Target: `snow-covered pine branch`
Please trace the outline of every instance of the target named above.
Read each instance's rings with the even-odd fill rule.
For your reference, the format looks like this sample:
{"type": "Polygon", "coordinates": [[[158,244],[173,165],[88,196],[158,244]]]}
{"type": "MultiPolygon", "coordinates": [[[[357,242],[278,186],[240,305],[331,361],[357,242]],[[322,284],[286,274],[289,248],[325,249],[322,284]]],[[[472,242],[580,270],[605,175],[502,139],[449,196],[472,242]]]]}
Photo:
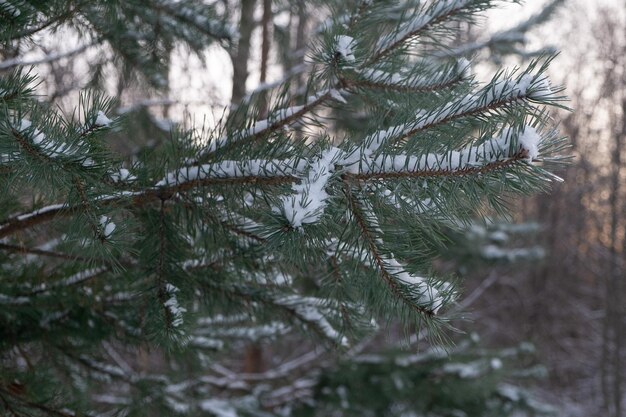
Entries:
{"type": "MultiPolygon", "coordinates": [[[[197,100],[181,100],[170,87],[179,46],[205,61],[208,45],[215,41],[232,56],[245,53],[253,28],[237,3],[157,0],[114,2],[49,3],[49,9],[33,9],[28,2],[6,1],[0,9],[0,38],[21,42],[0,76],[0,253],[2,277],[0,284],[0,361],[8,370],[0,372],[0,414],[8,407],[48,416],[135,413],[242,415],[291,413],[301,403],[310,403],[319,392],[323,373],[337,366],[337,356],[316,347],[320,341],[343,352],[348,365],[367,365],[351,358],[372,346],[378,323],[423,324],[414,339],[427,335],[439,341],[450,305],[458,296],[452,278],[431,274],[435,249],[446,243],[441,231],[492,210],[504,211],[503,195],[543,189],[552,179],[564,143],[550,126],[546,108],[563,100],[545,74],[551,57],[540,58],[522,69],[503,71],[484,83],[471,74],[469,61],[444,58],[457,22],[471,22],[478,12],[492,5],[489,0],[434,0],[426,2],[356,2],[317,32],[308,33],[307,4],[279,11],[290,17],[288,30],[271,17],[279,3],[264,4],[263,28],[277,31],[263,43],[284,60],[285,76],[267,82],[225,111],[224,120],[195,129],[186,122],[154,130],[154,104],[169,112],[197,100]],[[81,95],[77,108],[66,111],[71,94],[48,99],[37,87],[39,65],[26,73],[24,53],[46,49],[38,36],[70,33],[99,54],[51,51],[43,62],[64,64],[80,56],[87,61],[89,86],[115,86],[122,103],[114,103],[95,93],[81,95]],[[49,404],[36,395],[35,384],[61,393],[49,404]],[[139,104],[136,112],[124,112],[130,95],[139,104]],[[282,49],[298,43],[297,57],[282,49]],[[231,30],[236,15],[245,26],[231,30]],[[302,63],[303,44],[310,46],[302,63]],[[45,378],[31,370],[46,369],[45,378]],[[272,357],[262,350],[272,344],[272,357]]],[[[439,376],[458,379],[470,366],[457,361],[439,376]]],[[[431,363],[443,357],[434,355],[427,358],[404,357],[391,365],[431,363]]],[[[52,92],[64,77],[46,80],[52,92]]],[[[487,255],[501,255],[486,246],[487,255]]],[[[339,390],[340,402],[350,400],[339,390]]]]}
{"type": "Polygon", "coordinates": [[[87,43],[89,44],[82,45],[64,52],[54,53],[48,54],[40,58],[28,60],[16,59],[17,58],[5,60],[0,62],[0,71],[7,70],[16,67],[27,67],[54,62],[64,58],[68,58],[80,54],[96,44],[94,43],[87,43]]]}
{"type": "Polygon", "coordinates": [[[301,118],[315,109],[320,105],[331,99],[342,101],[341,93],[334,89],[326,89],[308,97],[306,101],[303,105],[279,108],[271,112],[270,116],[266,119],[259,120],[252,123],[250,127],[232,133],[228,135],[211,140],[208,146],[200,151],[198,157],[193,159],[189,159],[185,162],[189,165],[195,164],[206,158],[218,150],[226,146],[236,145],[242,142],[259,138],[274,133],[287,126],[301,120],[301,118]]]}
{"type": "Polygon", "coordinates": [[[492,165],[497,168],[499,163],[521,161],[531,161],[538,156],[538,150],[541,137],[537,131],[532,126],[527,126],[516,137],[511,129],[506,128],[496,137],[489,139],[478,145],[472,145],[458,151],[453,150],[449,152],[440,154],[430,153],[420,156],[410,156],[405,154],[381,155],[371,159],[362,161],[357,165],[351,167],[350,172],[357,178],[365,179],[375,177],[384,178],[386,174],[398,174],[393,176],[405,175],[409,177],[447,176],[462,175],[468,175],[474,172],[485,172],[492,165]],[[517,142],[517,146],[512,145],[517,142]]]}
{"type": "Polygon", "coordinates": [[[344,347],[349,345],[348,339],[344,336],[329,322],[327,317],[338,308],[335,306],[331,306],[327,300],[320,299],[309,297],[287,296],[274,299],[273,301],[276,305],[281,306],[292,311],[299,321],[312,328],[322,336],[335,343],[344,347]]]}
{"type": "Polygon", "coordinates": [[[169,173],[162,179],[155,184],[158,187],[169,185],[179,185],[187,182],[204,180],[213,178],[217,179],[221,178],[223,179],[253,177],[264,177],[268,178],[277,177],[294,177],[294,182],[296,176],[302,172],[306,165],[306,161],[295,158],[290,160],[247,160],[241,161],[227,160],[212,164],[206,164],[198,166],[188,166],[169,173]]]}
{"type": "Polygon", "coordinates": [[[423,67],[417,66],[417,70],[411,70],[410,73],[391,73],[376,69],[366,69],[358,73],[358,78],[354,80],[350,79],[342,80],[351,87],[411,93],[415,93],[432,92],[449,88],[466,78],[469,62],[465,60],[460,60],[457,64],[443,70],[434,71],[428,71],[427,67],[423,67]]]}
{"type": "Polygon", "coordinates": [[[397,29],[391,33],[381,38],[378,42],[375,50],[369,62],[376,62],[407,42],[417,37],[430,28],[443,22],[450,21],[458,15],[465,13],[470,13],[475,10],[481,10],[490,4],[490,0],[445,0],[426,3],[417,10],[409,21],[401,23],[397,29]]]}
{"type": "Polygon", "coordinates": [[[380,229],[379,220],[370,203],[353,195],[348,191],[349,206],[352,215],[359,228],[365,243],[364,247],[366,251],[364,256],[376,270],[392,295],[400,300],[410,308],[427,317],[432,317],[450,300],[453,293],[446,282],[438,283],[431,279],[424,278],[408,272],[385,247],[383,237],[384,235],[380,229]]]}

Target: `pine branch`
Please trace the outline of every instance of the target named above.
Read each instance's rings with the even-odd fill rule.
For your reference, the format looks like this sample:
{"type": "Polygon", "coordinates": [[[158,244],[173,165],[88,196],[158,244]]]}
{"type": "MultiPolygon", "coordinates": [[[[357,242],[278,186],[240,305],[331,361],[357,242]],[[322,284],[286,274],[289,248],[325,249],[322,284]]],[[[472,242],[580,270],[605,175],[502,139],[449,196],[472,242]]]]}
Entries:
{"type": "Polygon", "coordinates": [[[276,309],[286,314],[306,327],[312,330],[322,338],[329,341],[338,346],[348,346],[348,339],[333,327],[328,320],[327,315],[331,314],[334,308],[328,301],[319,298],[302,296],[295,294],[272,294],[256,291],[252,288],[231,285],[227,287],[219,287],[219,290],[228,295],[240,299],[242,298],[251,302],[257,302],[271,308],[276,309]]]}
{"type": "Polygon", "coordinates": [[[41,294],[50,293],[56,289],[69,287],[77,285],[98,277],[103,274],[111,270],[107,267],[95,267],[97,268],[86,269],[61,280],[57,280],[39,285],[33,288],[26,293],[20,295],[32,296],[41,294]]]}
{"type": "Polygon", "coordinates": [[[224,39],[231,43],[238,35],[233,27],[229,27],[224,21],[218,26],[215,22],[200,14],[196,11],[182,4],[174,4],[162,3],[155,6],[155,10],[166,14],[179,20],[186,25],[188,25],[205,34],[218,40],[224,39]]]}
{"type": "MultiPolygon", "coordinates": [[[[21,149],[27,154],[34,159],[38,160],[41,162],[54,162],[54,160],[47,155],[39,151],[36,147],[31,144],[31,141],[21,132],[12,127],[11,131],[14,137],[18,143],[21,149]]],[[[35,137],[42,134],[35,129],[35,137]]]]}
{"type": "Polygon", "coordinates": [[[409,40],[414,39],[433,27],[446,21],[473,5],[474,1],[470,0],[454,0],[443,2],[434,2],[428,10],[420,10],[423,14],[418,15],[415,19],[407,23],[396,32],[381,39],[377,44],[378,49],[367,62],[367,65],[371,65],[379,61],[404,44],[409,40]]]}
{"type": "Polygon", "coordinates": [[[257,242],[260,243],[265,243],[268,241],[267,240],[257,235],[245,230],[240,228],[235,225],[224,222],[223,221],[223,226],[227,229],[235,233],[236,234],[257,242]]]}
{"type": "Polygon", "coordinates": [[[412,80],[408,79],[398,79],[401,77],[395,77],[391,74],[378,73],[372,72],[377,75],[374,79],[361,78],[353,80],[342,78],[343,84],[346,89],[356,92],[360,89],[390,91],[402,93],[421,93],[434,92],[448,89],[459,83],[463,80],[462,73],[453,78],[439,82],[432,83],[418,78],[412,80]]]}
{"type": "MultiPolygon", "coordinates": [[[[218,150],[225,147],[240,146],[245,142],[256,140],[269,136],[306,115],[319,106],[325,104],[329,99],[334,99],[340,102],[346,102],[341,95],[342,89],[351,86],[357,86],[362,88],[385,89],[406,92],[418,92],[435,91],[447,88],[457,83],[462,77],[462,72],[457,78],[434,85],[414,86],[391,83],[387,85],[381,82],[362,80],[349,80],[344,77],[340,77],[340,81],[333,87],[308,98],[305,105],[275,110],[273,119],[259,120],[246,130],[236,132],[229,136],[218,138],[210,142],[208,147],[200,151],[198,157],[187,161],[185,165],[194,165],[206,160],[218,150]]],[[[441,20],[445,20],[463,8],[459,7],[450,11],[447,15],[441,16],[441,20]]],[[[406,40],[397,40],[397,45],[393,45],[388,51],[390,51],[406,40]]],[[[369,62],[360,66],[361,70],[373,62],[369,62]]],[[[414,33],[419,33],[419,29],[414,33]]],[[[338,56],[342,56],[341,51],[338,56]]],[[[377,73],[370,70],[373,74],[377,73]]]]}
{"type": "Polygon", "coordinates": [[[76,6],[54,16],[47,16],[48,20],[36,26],[11,34],[7,40],[12,41],[31,37],[31,36],[48,28],[56,24],[60,24],[76,15],[76,13],[80,10],[84,3],[76,2],[76,6]]]}
{"type": "MultiPolygon", "coordinates": [[[[222,23],[233,20],[227,2],[202,5],[189,0],[71,3],[56,0],[41,11],[0,17],[11,24],[9,37],[21,23],[31,31],[70,10],[76,13],[57,21],[82,37],[79,48],[29,61],[18,57],[0,63],[0,69],[18,68],[0,79],[0,171],[9,173],[1,183],[8,197],[0,207],[0,248],[8,275],[0,290],[0,347],[8,353],[0,359],[13,375],[29,377],[44,388],[57,386],[68,404],[88,392],[93,403],[84,405],[98,413],[235,414],[271,413],[292,401],[312,401],[324,381],[319,372],[335,368],[337,358],[303,344],[294,334],[299,330],[338,349],[356,341],[346,360],[373,346],[372,318],[410,320],[435,331],[446,321],[439,313],[456,295],[450,283],[416,274],[427,269],[446,222],[457,224],[487,206],[500,210],[509,191],[522,193],[545,186],[552,178],[547,170],[559,162],[560,142],[545,126],[551,122],[544,108],[561,100],[544,75],[550,58],[511,73],[503,71],[481,87],[469,73],[468,62],[436,59],[456,27],[448,23],[472,21],[476,12],[491,5],[491,0],[439,0],[396,3],[356,1],[354,11],[336,19],[313,44],[309,61],[270,87],[264,84],[239,104],[213,134],[186,129],[182,123],[121,163],[107,142],[149,136],[126,130],[143,125],[143,120],[111,121],[112,104],[99,96],[85,96],[71,117],[38,102],[32,77],[20,73],[19,66],[75,57],[88,47],[86,38],[106,41],[115,62],[110,66],[109,55],[95,58],[107,71],[93,77],[103,84],[110,68],[124,68],[119,84],[136,81],[138,71],[155,87],[167,88],[167,74],[180,44],[201,56],[214,38],[230,42],[235,34],[222,23]],[[235,374],[219,364],[238,369],[238,363],[229,362],[235,348],[249,341],[280,343],[277,358],[299,357],[260,374],[235,374]],[[136,372],[124,360],[155,340],[177,349],[163,354],[163,373],[136,372]],[[33,365],[47,371],[43,377],[22,365],[15,343],[26,346],[26,353],[46,352],[33,365]],[[305,72],[309,82],[290,86],[289,77],[305,72]],[[63,246],[37,245],[51,232],[63,246]],[[43,262],[27,262],[15,252],[49,258],[43,262]],[[295,126],[299,133],[290,136],[287,126],[295,126]],[[120,386],[102,384],[109,377],[120,386]],[[211,18],[224,8],[223,19],[211,18]]],[[[274,26],[278,49],[293,31],[276,20],[274,26]]],[[[278,3],[265,2],[264,26],[268,35],[278,3]]],[[[242,35],[254,29],[251,9],[235,8],[242,13],[242,35]]],[[[45,414],[3,397],[0,401],[26,413],[45,414]]],[[[299,40],[304,39],[304,7],[299,7],[299,40]]],[[[440,371],[443,378],[460,376],[458,367],[440,371]]],[[[22,398],[38,402],[41,397],[35,390],[22,398]]],[[[247,59],[245,38],[239,56],[247,59]]],[[[235,91],[246,87],[237,79],[235,91]]]]}
{"type": "Polygon", "coordinates": [[[53,204],[37,210],[17,215],[0,222],[0,239],[18,231],[26,229],[42,223],[50,221],[59,216],[70,216],[78,213],[82,210],[81,206],[76,206],[70,207],[65,204],[53,204]]]}
{"type": "Polygon", "coordinates": [[[281,307],[287,311],[301,322],[316,331],[319,335],[335,343],[339,346],[349,346],[348,339],[335,329],[329,322],[322,311],[323,308],[331,309],[335,306],[330,306],[328,301],[311,297],[302,297],[294,295],[294,296],[277,297],[273,298],[272,304],[276,306],[281,307]]]}
{"type": "Polygon", "coordinates": [[[156,277],[157,297],[164,312],[165,322],[168,329],[172,326],[173,321],[173,317],[170,309],[166,306],[168,293],[166,287],[167,284],[165,274],[165,263],[167,258],[166,249],[166,234],[165,229],[166,225],[165,212],[165,200],[161,200],[160,204],[159,213],[158,240],[158,255],[156,273],[156,277]]]}
{"type": "MultiPolygon", "coordinates": [[[[229,178],[207,178],[191,180],[175,185],[160,187],[151,187],[136,191],[122,191],[116,194],[99,196],[93,199],[103,207],[109,206],[122,208],[127,207],[142,207],[148,204],[162,200],[172,199],[176,194],[193,189],[211,186],[238,185],[279,185],[297,183],[301,179],[291,176],[277,176],[273,177],[251,176],[229,178]]],[[[37,225],[51,221],[58,218],[69,217],[85,211],[85,205],[70,206],[66,203],[50,205],[37,210],[13,216],[0,222],[0,239],[19,231],[31,228],[37,225]]]]}
{"type": "Polygon", "coordinates": [[[545,47],[535,51],[527,52],[513,46],[517,44],[523,45],[528,43],[527,32],[538,25],[542,24],[551,17],[559,6],[564,3],[564,0],[553,0],[543,7],[540,12],[531,16],[514,27],[493,34],[483,40],[461,45],[452,49],[435,53],[436,57],[443,58],[469,56],[483,49],[488,48],[495,52],[516,54],[526,58],[554,53],[554,47],[545,47]]]}
{"type": "Polygon", "coordinates": [[[420,132],[450,123],[460,119],[472,117],[501,109],[505,109],[514,104],[527,102],[528,100],[538,97],[529,90],[530,77],[521,77],[515,82],[503,81],[499,86],[496,81],[496,87],[488,86],[480,93],[467,95],[461,99],[436,110],[434,112],[418,116],[417,123],[406,125],[391,140],[395,142],[402,141],[420,132]]]}
{"type": "Polygon", "coordinates": [[[73,182],[76,189],[78,193],[82,209],[81,212],[87,214],[87,220],[95,236],[102,242],[106,241],[107,236],[103,232],[96,224],[94,221],[93,210],[89,199],[86,193],[85,186],[80,178],[75,177],[73,182]]]}
{"type": "Polygon", "coordinates": [[[352,31],[365,13],[368,11],[371,5],[371,0],[361,0],[359,5],[355,13],[350,16],[350,20],[347,27],[348,31],[352,31]]]}
{"type": "Polygon", "coordinates": [[[195,165],[207,159],[218,150],[224,150],[235,145],[240,146],[249,141],[258,140],[278,131],[296,121],[300,119],[305,115],[332,98],[334,90],[330,89],[318,93],[309,97],[304,105],[285,108],[276,110],[271,113],[271,118],[257,121],[247,129],[233,133],[229,136],[224,136],[216,139],[210,142],[208,147],[200,151],[197,158],[188,160],[186,165],[195,165]]]}
{"type": "MultiPolygon", "coordinates": [[[[50,416],[59,417],[76,417],[76,413],[56,409],[44,403],[35,402],[27,400],[21,395],[15,393],[9,389],[7,389],[0,385],[0,397],[7,408],[12,409],[9,405],[9,401],[17,403],[24,407],[40,411],[50,416]],[[11,400],[6,399],[10,396],[11,400]]],[[[13,413],[17,410],[13,409],[13,413]]]]}
{"type": "Polygon", "coordinates": [[[4,250],[12,253],[27,254],[43,256],[75,261],[79,261],[86,262],[91,260],[91,259],[80,256],[46,250],[35,248],[30,248],[26,246],[22,245],[15,245],[3,243],[0,243],[0,250],[4,250]]]}
{"type": "Polygon", "coordinates": [[[320,351],[310,351],[294,359],[284,363],[271,370],[266,371],[262,373],[235,373],[231,371],[232,379],[233,382],[240,380],[248,382],[253,381],[267,381],[281,379],[287,379],[292,376],[297,372],[309,366],[313,366],[315,360],[319,360],[324,354],[320,351]]]}
{"type": "Polygon", "coordinates": [[[314,389],[317,384],[317,378],[301,378],[301,379],[291,382],[287,385],[275,390],[267,397],[263,399],[263,406],[269,409],[277,409],[286,404],[293,404],[311,397],[314,389]]]}
{"type": "Polygon", "coordinates": [[[68,58],[81,53],[98,43],[96,42],[92,42],[61,53],[55,53],[49,54],[41,58],[27,61],[20,58],[11,59],[0,62],[0,71],[10,69],[16,67],[23,67],[39,65],[41,64],[54,62],[64,58],[68,58]]]}
{"type": "Polygon", "coordinates": [[[479,166],[466,166],[454,169],[447,168],[435,169],[411,170],[411,169],[387,172],[385,171],[376,171],[357,174],[348,173],[344,174],[346,178],[364,181],[379,180],[392,180],[406,178],[416,179],[419,178],[453,178],[483,175],[494,172],[506,170],[519,164],[519,162],[528,160],[527,153],[520,152],[510,158],[493,162],[479,166]]]}
{"type": "MultiPolygon", "coordinates": [[[[351,212],[360,230],[361,235],[366,243],[370,255],[381,277],[393,295],[398,299],[402,301],[412,310],[428,318],[434,317],[441,304],[430,307],[426,307],[416,304],[414,300],[407,298],[405,290],[401,286],[394,275],[388,268],[388,260],[381,253],[379,247],[381,240],[375,237],[371,231],[371,227],[364,214],[364,209],[357,201],[357,199],[352,192],[350,183],[346,179],[344,183],[344,188],[348,204],[351,212]]],[[[368,210],[369,217],[375,218],[373,211],[368,210]]],[[[429,303],[432,305],[434,300],[429,303]]]]}

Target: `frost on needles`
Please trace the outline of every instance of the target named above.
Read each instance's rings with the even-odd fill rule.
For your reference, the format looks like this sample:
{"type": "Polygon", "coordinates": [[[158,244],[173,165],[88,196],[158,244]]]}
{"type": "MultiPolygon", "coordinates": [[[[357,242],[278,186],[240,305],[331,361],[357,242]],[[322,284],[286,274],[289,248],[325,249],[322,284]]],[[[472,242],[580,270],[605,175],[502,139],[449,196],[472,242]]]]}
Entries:
{"type": "MultiPolygon", "coordinates": [[[[502,69],[485,81],[474,77],[471,60],[456,57],[450,43],[458,22],[472,22],[494,2],[487,0],[441,0],[425,2],[349,2],[314,34],[304,62],[278,82],[266,84],[235,105],[216,128],[171,129],[164,139],[132,151],[133,155],[116,155],[112,141],[134,141],[133,117],[101,94],[83,92],[74,112],[62,112],[35,92],[38,75],[21,69],[19,57],[0,65],[0,182],[3,192],[0,207],[0,353],[12,380],[61,381],[59,400],[46,405],[52,415],[93,415],[94,410],[143,412],[147,391],[163,415],[243,415],[251,410],[282,411],[294,392],[309,401],[319,374],[308,364],[325,365],[317,343],[349,353],[378,328],[393,320],[417,327],[435,340],[443,336],[446,314],[460,295],[453,277],[432,274],[433,248],[443,246],[442,229],[458,229],[492,211],[503,212],[508,198],[548,188],[564,145],[547,112],[562,103],[561,88],[550,84],[546,72],[553,56],[541,56],[519,68],[502,69]],[[225,366],[243,345],[270,342],[312,347],[304,355],[265,373],[239,375],[225,366]],[[124,358],[148,346],[157,346],[168,354],[167,366],[138,371],[124,358]],[[89,394],[98,406],[75,400],[89,394]],[[32,358],[45,373],[32,372],[32,358]]],[[[88,47],[104,47],[150,88],[163,88],[170,47],[178,42],[199,53],[212,41],[233,52],[231,42],[239,36],[215,2],[165,1],[149,2],[83,2],[66,11],[57,1],[44,11],[17,1],[0,2],[2,40],[25,39],[48,21],[55,28],[78,28],[88,47]],[[137,35],[143,33],[153,43],[149,52],[137,35]]],[[[27,398],[15,393],[0,375],[0,395],[6,404],[46,414],[36,390],[27,390],[27,398]]]]}

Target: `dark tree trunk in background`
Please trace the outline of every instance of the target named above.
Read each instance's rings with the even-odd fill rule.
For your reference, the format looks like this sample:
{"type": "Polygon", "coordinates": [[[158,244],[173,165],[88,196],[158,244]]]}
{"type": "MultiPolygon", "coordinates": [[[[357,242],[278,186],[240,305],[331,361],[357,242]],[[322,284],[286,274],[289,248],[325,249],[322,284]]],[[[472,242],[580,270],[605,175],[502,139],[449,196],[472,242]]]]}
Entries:
{"type": "Polygon", "coordinates": [[[248,60],[250,55],[251,39],[252,33],[255,27],[254,12],[256,0],[241,0],[241,10],[239,28],[239,40],[237,48],[234,54],[230,54],[233,66],[233,85],[231,99],[231,103],[237,104],[245,97],[246,91],[246,83],[248,75],[248,60]]]}
{"type": "MultiPolygon", "coordinates": [[[[272,0],[263,0],[262,34],[261,56],[260,71],[260,84],[263,84],[267,82],[267,75],[271,45],[272,8],[272,0]]],[[[259,111],[261,117],[266,117],[267,113],[268,105],[266,97],[261,97],[260,104],[261,107],[259,111]]]]}

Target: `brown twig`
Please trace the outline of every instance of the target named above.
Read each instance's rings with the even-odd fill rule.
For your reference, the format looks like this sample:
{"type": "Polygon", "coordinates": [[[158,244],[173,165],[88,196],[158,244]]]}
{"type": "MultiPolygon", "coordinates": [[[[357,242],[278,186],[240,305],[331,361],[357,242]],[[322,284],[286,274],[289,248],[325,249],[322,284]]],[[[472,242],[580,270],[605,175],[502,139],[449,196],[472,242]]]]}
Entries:
{"type": "Polygon", "coordinates": [[[40,161],[50,161],[51,159],[38,151],[22,133],[14,128],[11,128],[11,132],[21,148],[29,155],[34,158],[40,161]]]}
{"type": "Polygon", "coordinates": [[[15,245],[3,243],[0,243],[0,250],[2,250],[14,253],[27,254],[37,255],[51,257],[75,261],[83,261],[85,262],[93,260],[76,255],[72,255],[64,253],[45,250],[34,248],[30,248],[26,246],[20,245],[15,245]]]}
{"type": "MultiPolygon", "coordinates": [[[[168,200],[174,197],[177,193],[187,191],[194,188],[208,186],[235,185],[245,185],[249,184],[262,185],[276,185],[298,183],[299,179],[293,176],[263,177],[247,176],[234,178],[211,178],[189,181],[167,187],[157,188],[153,187],[132,193],[128,195],[123,194],[101,200],[101,204],[111,206],[134,207],[141,207],[153,202],[161,200],[168,200]]],[[[30,228],[39,224],[45,223],[59,217],[67,217],[81,212],[86,208],[82,205],[70,206],[64,204],[60,204],[44,211],[38,210],[28,213],[13,216],[0,222],[0,238],[10,235],[18,231],[30,228]]]]}
{"type": "Polygon", "coordinates": [[[361,209],[352,192],[349,182],[344,177],[344,189],[350,210],[354,217],[363,237],[367,244],[370,253],[385,283],[393,294],[400,299],[413,310],[428,317],[433,317],[435,314],[433,310],[416,305],[405,297],[400,287],[392,274],[388,272],[384,260],[380,253],[375,239],[371,234],[361,209]]]}

